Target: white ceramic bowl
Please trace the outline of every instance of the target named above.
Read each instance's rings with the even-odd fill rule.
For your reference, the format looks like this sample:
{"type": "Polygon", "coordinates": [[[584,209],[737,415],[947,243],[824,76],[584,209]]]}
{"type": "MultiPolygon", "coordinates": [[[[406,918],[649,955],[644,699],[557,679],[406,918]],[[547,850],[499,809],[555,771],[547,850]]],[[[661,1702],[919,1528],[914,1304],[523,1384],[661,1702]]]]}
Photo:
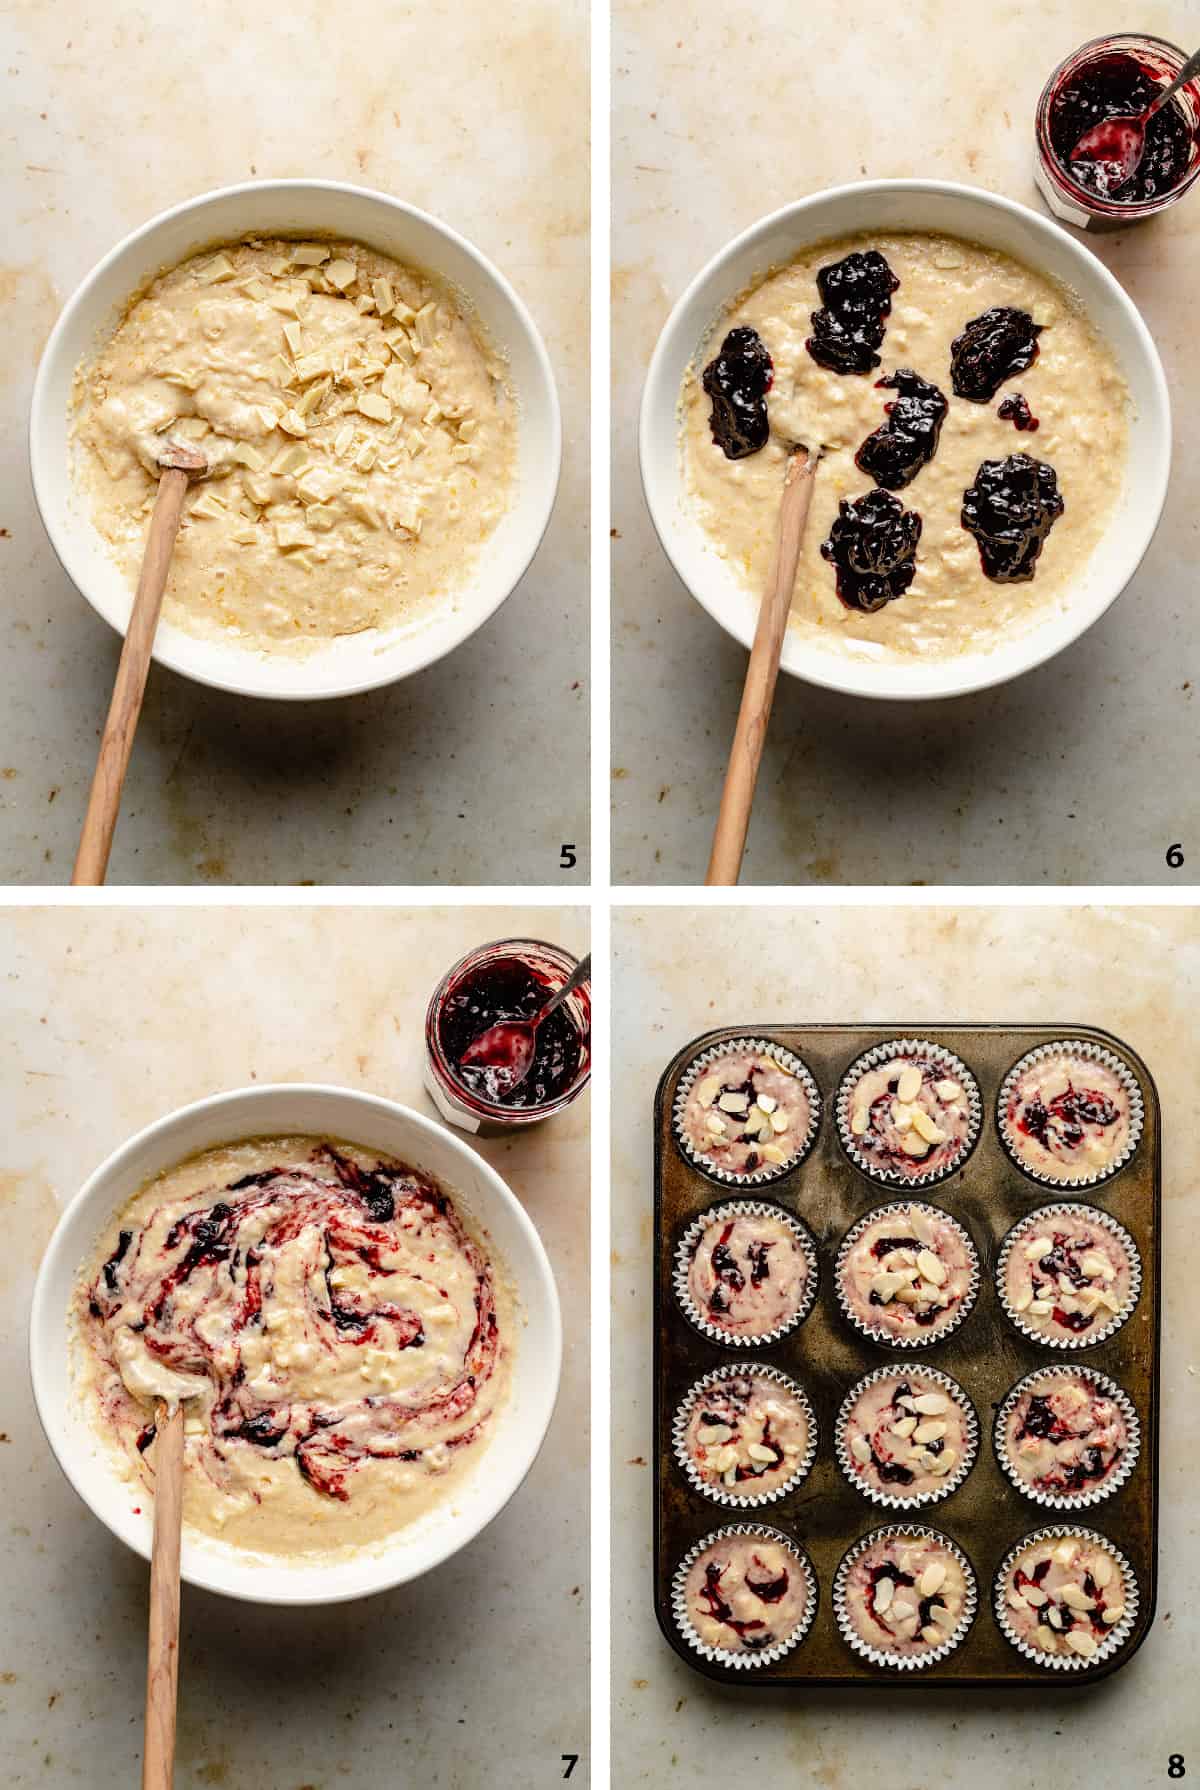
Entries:
{"type": "Polygon", "coordinates": [[[129,297],[153,276],[208,246],[248,234],[341,235],[428,270],[464,295],[508,363],[519,412],[517,479],[512,504],[485,544],[469,582],[453,602],[415,625],[337,638],[302,658],[264,656],[232,641],[204,641],[163,620],[153,649],[157,661],[202,683],[247,695],[300,700],[347,695],[405,678],[433,663],[467,639],[498,609],[523,576],[545,531],[557,490],[561,453],[561,421],[550,362],[532,317],[501,273],[472,245],[435,218],[393,197],[335,182],[288,180],[244,184],[207,193],[156,216],[120,243],[91,272],[64,308],[49,338],[36,378],[31,409],[30,454],[34,491],[44,526],[64,569],[99,614],[121,633],[127,624],[132,597],[72,480],[69,408],[75,367],[98,349],[118,322],[129,297]]]}
{"type": "Polygon", "coordinates": [[[708,540],[687,500],[679,444],[679,399],[685,371],[736,295],[812,243],[857,232],[909,229],[948,232],[1006,253],[1073,289],[1118,362],[1132,397],[1128,466],[1121,499],[1098,546],[1059,609],[991,651],[961,654],[949,660],[873,663],[851,659],[789,631],[783,649],[782,668],[813,683],[863,697],[915,699],[963,694],[1007,681],[1045,661],[1074,641],[1101,616],[1133,577],[1154,533],[1166,496],[1170,470],[1171,418],[1165,378],[1155,345],[1135,306],[1097,257],[1052,220],[1006,198],[955,183],[905,179],[846,185],[798,201],[761,220],[723,249],[696,277],[672,310],[652,357],[642,399],[639,436],[641,472],[647,503],[663,547],[685,585],[716,621],[749,648],[760,603],[708,540]]]}
{"type": "Polygon", "coordinates": [[[225,1543],[184,1533],[181,1571],[188,1583],[254,1602],[307,1605],[341,1601],[404,1584],[443,1562],[478,1535],[516,1493],[539,1451],[553,1412],[561,1364],[561,1318],[553,1274],[534,1226],[508,1187],[480,1156],[439,1123],[387,1100],[339,1087],[300,1084],[253,1087],[210,1097],[167,1116],[132,1137],[93,1173],[62,1215],[39,1270],[31,1312],[30,1361],[36,1407],[47,1438],[62,1469],[82,1499],[116,1536],[148,1560],[152,1535],[150,1500],[134,1516],[129,1483],[122,1480],[72,1388],[68,1310],[76,1275],[116,1211],[153,1176],[199,1151],[259,1135],[301,1133],[341,1138],[394,1156],[441,1179],[465,1212],[487,1231],[516,1288],[522,1311],[510,1394],[497,1415],[494,1434],[475,1472],[457,1488],[452,1508],[429,1513],[378,1549],[327,1562],[265,1562],[225,1543]]]}

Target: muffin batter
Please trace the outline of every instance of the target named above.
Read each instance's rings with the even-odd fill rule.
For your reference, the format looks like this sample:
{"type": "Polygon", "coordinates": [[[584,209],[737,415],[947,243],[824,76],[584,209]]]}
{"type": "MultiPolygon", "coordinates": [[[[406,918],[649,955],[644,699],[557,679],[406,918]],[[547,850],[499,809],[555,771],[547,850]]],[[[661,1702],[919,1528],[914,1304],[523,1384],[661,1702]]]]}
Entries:
{"type": "Polygon", "coordinates": [[[1096,1340],[1130,1305],[1133,1289],[1130,1250],[1120,1235],[1094,1218],[1084,1206],[1043,1209],[1028,1216],[1016,1232],[1005,1264],[1003,1293],[1022,1326],[1038,1335],[1080,1345],[1096,1340]]]}
{"type": "Polygon", "coordinates": [[[155,456],[167,438],[183,441],[205,454],[211,472],[191,485],[165,591],[165,617],[194,634],[229,637],[266,651],[372,630],[414,626],[464,588],[479,550],[511,501],[517,424],[503,369],[456,295],[433,279],[360,244],[251,239],[196,256],[160,276],[132,302],[110,341],[75,374],[76,472],[96,524],[134,589],[159,475],[155,456]]]}
{"type": "Polygon", "coordinates": [[[731,1373],[709,1387],[694,1403],[684,1437],[687,1455],[703,1484],[737,1497],[758,1498],[792,1480],[809,1446],[809,1418],[805,1406],[789,1388],[765,1374],[731,1373]]]}
{"type": "Polygon", "coordinates": [[[810,1262],[794,1229],[782,1215],[725,1209],[708,1225],[693,1246],[687,1277],[688,1292],[698,1313],[712,1325],[734,1337],[756,1338],[768,1335],[788,1324],[808,1301],[810,1262]]]}
{"type": "Polygon", "coordinates": [[[204,1153],[157,1177],[125,1207],[80,1275],[73,1303],[75,1370],[91,1420],[133,1480],[153,1484],[155,1398],[186,1402],[184,1520],[196,1531],[271,1555],[326,1553],[380,1540],[451,1498],[486,1448],[509,1381],[514,1338],[513,1304],[483,1246],[436,1183],[397,1162],[312,1138],[261,1139],[204,1153]]]}
{"type": "Polygon", "coordinates": [[[1083,1370],[1068,1374],[1046,1373],[1030,1376],[1006,1420],[1004,1439],[1008,1462],[1019,1482],[1032,1492],[1071,1499],[1101,1489],[1121,1464],[1130,1441],[1122,1406],[1108,1393],[1106,1381],[1083,1370]]]}
{"type": "Polygon", "coordinates": [[[1113,357],[1068,289],[1008,257],[956,237],[915,232],[885,232],[839,239],[810,248],[733,302],[686,375],[681,401],[685,481],[705,533],[757,598],[767,586],[786,458],[792,443],[825,447],[799,561],[790,625],[821,651],[877,662],[916,656],[944,659],[989,648],[1058,609],[1103,535],[1122,489],[1128,432],[1128,393],[1113,357]],[[905,592],[874,613],[862,613],[839,600],[833,567],[822,555],[842,502],[874,492],[873,476],[854,462],[865,441],[889,422],[883,405],[896,399],[895,375],[902,370],[918,376],[917,403],[932,386],[946,403],[925,402],[927,432],[938,436],[931,459],[922,459],[929,442],[918,440],[905,471],[920,462],[895,503],[921,518],[914,573],[905,592]],[[985,575],[976,543],[962,525],[963,500],[984,463],[1023,452],[1052,467],[1065,508],[1045,540],[1032,582],[997,582],[985,575]],[[819,364],[807,348],[821,304],[817,273],[853,252],[881,253],[899,284],[891,293],[876,362],[860,373],[819,364]],[[758,335],[773,365],[760,379],[769,426],[747,430],[740,457],[730,459],[713,440],[704,372],[729,331],[749,326],[758,335]],[[1036,356],[1004,381],[991,399],[977,402],[957,394],[951,380],[951,344],[993,308],[1020,308],[1039,327],[1036,356]],[[1016,432],[1013,409],[1001,417],[998,405],[1019,391],[1039,425],[1036,433],[1016,432]],[[880,378],[893,382],[893,391],[875,389],[880,378]]]}
{"type": "Polygon", "coordinates": [[[728,1652],[765,1650],[790,1638],[808,1613],[809,1595],[808,1580],[799,1557],[787,1545],[766,1535],[726,1536],[702,1551],[687,1573],[685,1589],[686,1612],[697,1635],[706,1645],[728,1652]]]}
{"type": "Polygon", "coordinates": [[[1095,1655],[1112,1627],[1125,1615],[1124,1584],[1119,1562],[1096,1535],[1084,1533],[1059,1539],[1048,1538],[1023,1551],[1009,1571],[1005,1594],[1008,1622],[1018,1637],[1039,1651],[1050,1655],[1070,1651],[1088,1660],[1095,1655]]]}
{"type": "Polygon", "coordinates": [[[897,1535],[881,1534],[851,1565],[845,1579],[845,1608],[854,1633],[869,1647],[896,1657],[920,1656],[941,1648],[954,1634],[962,1621],[967,1589],[962,1566],[956,1554],[937,1536],[901,1533],[897,1535]]]}
{"type": "Polygon", "coordinates": [[[866,1069],[855,1082],[849,1095],[848,1122],[851,1144],[871,1165],[910,1180],[945,1170],[964,1153],[972,1133],[969,1100],[957,1071],[935,1056],[898,1054],[889,1062],[866,1069]]]}
{"type": "Polygon", "coordinates": [[[848,1315],[862,1327],[888,1341],[929,1341],[958,1323],[973,1300],[974,1252],[966,1233],[948,1215],[929,1205],[881,1207],[863,1226],[839,1266],[839,1291],[848,1315]]]}
{"type": "Polygon", "coordinates": [[[961,1392],[956,1398],[940,1380],[917,1369],[895,1372],[849,1394],[845,1431],[845,1450],[850,1477],[866,1488],[903,1500],[926,1500],[941,1493],[968,1449],[968,1419],[961,1392]]]}
{"type": "Polygon", "coordinates": [[[752,1175],[764,1165],[783,1166],[799,1153],[809,1136],[812,1109],[804,1083],[776,1058],[763,1052],[730,1050],[699,1076],[687,1095],[682,1117],[682,1133],[695,1151],[732,1175],[752,1175]]]}
{"type": "Polygon", "coordinates": [[[1063,1183],[1081,1181],[1103,1172],[1125,1153],[1130,1133],[1130,1097],[1124,1081],[1110,1066],[1074,1052],[1065,1051],[1038,1058],[1018,1074],[1009,1092],[1005,1112],[1007,1144],[1018,1162],[1045,1179],[1063,1183]]]}

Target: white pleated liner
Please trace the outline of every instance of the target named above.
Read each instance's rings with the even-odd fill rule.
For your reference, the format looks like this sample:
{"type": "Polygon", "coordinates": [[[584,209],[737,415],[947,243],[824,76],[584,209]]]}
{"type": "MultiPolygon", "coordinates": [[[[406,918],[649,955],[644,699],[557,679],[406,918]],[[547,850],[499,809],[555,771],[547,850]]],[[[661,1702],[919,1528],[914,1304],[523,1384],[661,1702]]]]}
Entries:
{"type": "Polygon", "coordinates": [[[786,1047],[767,1039],[746,1036],[727,1040],[707,1048],[691,1062],[680,1077],[672,1104],[672,1134],[682,1156],[711,1179],[724,1186],[754,1188],[765,1187],[790,1175],[807,1157],[817,1137],[823,1102],[816,1081],[801,1058],[786,1047]],[[682,1120],[687,1098],[698,1076],[716,1066],[722,1057],[741,1052],[750,1052],[771,1057],[801,1082],[809,1102],[809,1127],[803,1142],[783,1165],[765,1164],[749,1174],[739,1174],[722,1167],[712,1158],[695,1148],[686,1135],[682,1120]]]}
{"type": "Polygon", "coordinates": [[[706,1535],[689,1550],[676,1569],[672,1584],[672,1610],[678,1630],[691,1647],[706,1660],[750,1672],[773,1663],[794,1649],[809,1633],[816,1615],[818,1603],[818,1581],[807,1552],[796,1539],[769,1525],[749,1522],[727,1525],[706,1535]],[[787,1547],[798,1561],[806,1583],[807,1598],[804,1616],[789,1636],[762,1650],[729,1650],[712,1647],[696,1633],[687,1610],[685,1589],[687,1575],[692,1565],[700,1555],[723,1540],[738,1536],[762,1537],[787,1547]]]}
{"type": "Polygon", "coordinates": [[[993,1588],[993,1610],[1002,1633],[1023,1657],[1049,1671],[1074,1672],[1093,1669],[1113,1656],[1122,1647],[1132,1631],[1139,1609],[1140,1591],[1132,1567],[1122,1551],[1106,1537],[1096,1531],[1058,1523],[1027,1534],[1007,1554],[997,1570],[993,1588]],[[1125,1598],[1124,1613],[1090,1659],[1070,1651],[1047,1654],[1020,1637],[1012,1626],[1006,1599],[1008,1577],[1016,1562],[1026,1550],[1043,1541],[1067,1538],[1102,1546],[1115,1560],[1121,1573],[1125,1598]]]}
{"type": "Polygon", "coordinates": [[[672,1426],[672,1442],[676,1459],[692,1487],[713,1502],[736,1509],[757,1509],[778,1501],[797,1489],[810,1472],[817,1453],[819,1438],[816,1414],[808,1395],[794,1379],[777,1368],[749,1361],[729,1364],[710,1372],[694,1383],[677,1409],[672,1426]],[[687,1431],[693,1410],[709,1391],[724,1380],[753,1374],[776,1384],[802,1406],[807,1420],[807,1443],[792,1475],[775,1488],[755,1495],[720,1486],[714,1486],[703,1479],[687,1449],[687,1431]]]}
{"type": "Polygon", "coordinates": [[[1065,1194],[1097,1186],[1110,1179],[1131,1159],[1139,1143],[1144,1125],[1144,1104],[1139,1085],[1128,1065],[1111,1050],[1087,1040],[1062,1040],[1037,1047],[1023,1055],[1006,1074],[997,1097],[996,1120],[1002,1143],[1010,1159],[1021,1174],[1037,1184],[1065,1194]],[[1078,1055],[1086,1060],[1099,1063],[1113,1071],[1126,1089],[1130,1104],[1129,1134],[1124,1151],[1109,1165],[1086,1176],[1074,1179],[1063,1179],[1035,1170],[1022,1160],[1007,1120],[1008,1099],[1016,1080],[1030,1066],[1045,1059],[1062,1054],[1078,1055]]]}
{"type": "Polygon", "coordinates": [[[770,1202],[743,1199],[723,1202],[699,1214],[687,1228],[676,1250],[673,1286],[681,1309],[692,1324],[706,1337],[725,1347],[745,1350],[767,1348],[799,1326],[810,1314],[817,1295],[819,1276],[819,1261],[815,1242],[801,1221],[781,1206],[770,1202]],[[786,1225],[799,1241],[808,1265],[801,1304],[794,1315],[786,1323],[758,1336],[747,1336],[724,1330],[710,1322],[693,1303],[688,1282],[691,1251],[709,1227],[745,1215],[773,1217],[786,1225]]]}
{"type": "Polygon", "coordinates": [[[995,1270],[995,1282],[998,1299],[1009,1320],[1024,1336],[1046,1348],[1071,1352],[1093,1347],[1106,1340],[1122,1327],[1137,1306],[1142,1285],[1142,1271],[1139,1253],[1131,1236],[1117,1220],[1099,1208],[1070,1202],[1056,1202],[1033,1210],[1017,1222],[1003,1239],[995,1270]],[[1009,1257],[1024,1237],[1027,1241],[1056,1216],[1096,1225],[1107,1230],[1120,1241],[1126,1252],[1130,1267],[1130,1296],[1126,1306],[1098,1328],[1070,1336],[1051,1335],[1024,1321],[1024,1314],[1013,1311],[1007,1294],[1006,1273],[1009,1257]]]}
{"type": "Polygon", "coordinates": [[[980,1265],[978,1252],[970,1235],[962,1224],[944,1209],[915,1198],[890,1202],[869,1212],[846,1233],[839,1248],[835,1263],[835,1287],[839,1308],[850,1323],[862,1334],[884,1346],[902,1350],[934,1347],[958,1329],[975,1306],[980,1288],[980,1265]],[[914,1335],[896,1334],[881,1326],[877,1328],[858,1317],[851,1309],[843,1284],[842,1271],[851,1251],[865,1230],[889,1213],[906,1211],[915,1206],[949,1225],[963,1238],[971,1265],[971,1276],[966,1293],[960,1301],[953,1318],[943,1326],[914,1335]]]}
{"type": "Polygon", "coordinates": [[[844,1073],[838,1088],[835,1105],[836,1122],[840,1140],[847,1155],[857,1168],[875,1182],[893,1190],[929,1188],[959,1171],[972,1154],[980,1134],[982,1115],[982,1100],[976,1079],[965,1063],[947,1048],[928,1040],[907,1038],[889,1041],[873,1047],[854,1060],[844,1073]],[[916,1175],[905,1175],[894,1169],[881,1167],[859,1149],[849,1125],[850,1099],[854,1088],[865,1072],[902,1057],[933,1061],[945,1067],[946,1077],[959,1082],[968,1098],[968,1130],[961,1150],[952,1162],[916,1175]]]}
{"type": "Polygon", "coordinates": [[[923,1525],[901,1523],[877,1527],[853,1545],[842,1558],[835,1575],[833,1591],[833,1604],[836,1621],[843,1638],[854,1651],[874,1664],[895,1671],[923,1670],[949,1656],[965,1640],[978,1608],[977,1582],[971,1562],[961,1548],[942,1532],[923,1525]],[[898,1655],[870,1645],[859,1634],[853,1623],[846,1603],[846,1580],[855,1562],[877,1542],[892,1537],[909,1537],[935,1540],[957,1559],[963,1571],[965,1586],[963,1609],[958,1623],[939,1648],[930,1647],[922,1653],[898,1655]]]}
{"type": "Polygon", "coordinates": [[[958,1489],[974,1465],[978,1453],[980,1434],[979,1420],[972,1402],[961,1386],[946,1373],[922,1363],[888,1364],[862,1377],[845,1397],[839,1410],[834,1432],[835,1454],[843,1475],[862,1496],[884,1509],[914,1510],[942,1502],[958,1489]],[[962,1455],[955,1467],[938,1486],[927,1492],[915,1495],[886,1491],[870,1486],[853,1465],[846,1434],[853,1406],[868,1389],[883,1381],[919,1374],[947,1393],[964,1417],[966,1431],[962,1455]]]}
{"type": "Polygon", "coordinates": [[[1073,1511],[1087,1508],[1107,1500],[1126,1482],[1136,1465],[1140,1451],[1141,1431],[1135,1408],[1127,1394],[1109,1377],[1081,1364],[1051,1365],[1034,1370],[1015,1384],[997,1410],[993,1432],[993,1444],[999,1465],[1014,1486],[1025,1498],[1049,1510],[1073,1511]],[[1126,1427],[1126,1444],[1120,1461],[1112,1472],[1096,1487],[1073,1494],[1040,1492],[1021,1477],[1009,1454],[1006,1439],[1008,1418],[1024,1393],[1031,1390],[1041,1381],[1084,1379],[1101,1395],[1114,1401],[1120,1408],[1126,1427]]]}

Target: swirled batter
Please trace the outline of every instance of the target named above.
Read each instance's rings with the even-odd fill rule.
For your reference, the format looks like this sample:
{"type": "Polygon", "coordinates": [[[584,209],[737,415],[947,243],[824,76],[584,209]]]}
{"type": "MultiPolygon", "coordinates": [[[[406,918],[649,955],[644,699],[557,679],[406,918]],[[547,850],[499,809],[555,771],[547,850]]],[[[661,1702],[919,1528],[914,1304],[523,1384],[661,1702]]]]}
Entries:
{"type": "Polygon", "coordinates": [[[486,1447],[507,1388],[514,1342],[514,1303],[487,1251],[439,1184],[398,1162],[311,1137],[254,1140],[199,1155],[153,1180],[117,1216],[78,1279],[73,1305],[77,1374],[93,1424],[136,1478],[153,1483],[155,1399],[185,1400],[185,1521],[203,1533],[273,1555],[337,1551],[378,1541],[450,1497],[486,1447]]]}

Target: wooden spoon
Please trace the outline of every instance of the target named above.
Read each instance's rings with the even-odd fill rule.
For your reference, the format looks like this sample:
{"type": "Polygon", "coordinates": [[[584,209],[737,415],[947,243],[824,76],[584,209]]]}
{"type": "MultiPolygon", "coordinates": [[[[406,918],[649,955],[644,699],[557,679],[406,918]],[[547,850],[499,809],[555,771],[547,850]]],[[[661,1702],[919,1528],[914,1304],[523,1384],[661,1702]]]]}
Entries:
{"type": "Polygon", "coordinates": [[[208,469],[205,457],[195,448],[167,441],[158,457],[162,472],[149,530],[141,573],[121,654],[73,872],[72,885],[98,886],[104,883],[121,796],[143,698],[167,575],[189,478],[208,469]]]}
{"type": "Polygon", "coordinates": [[[184,1422],[184,1405],[180,1400],[170,1412],[164,1399],[156,1401],[154,1520],[150,1583],[145,1728],[142,1782],[143,1790],[170,1790],[173,1783],[176,1726],[180,1595],[180,1560],[184,1422]]]}
{"type": "Polygon", "coordinates": [[[766,595],[761,605],[726,774],[706,879],[707,886],[734,886],[738,882],[758,774],[777,678],[794,586],[801,541],[810,508],[815,472],[822,453],[797,446],[790,454],[785,472],[776,549],[766,595]]]}

